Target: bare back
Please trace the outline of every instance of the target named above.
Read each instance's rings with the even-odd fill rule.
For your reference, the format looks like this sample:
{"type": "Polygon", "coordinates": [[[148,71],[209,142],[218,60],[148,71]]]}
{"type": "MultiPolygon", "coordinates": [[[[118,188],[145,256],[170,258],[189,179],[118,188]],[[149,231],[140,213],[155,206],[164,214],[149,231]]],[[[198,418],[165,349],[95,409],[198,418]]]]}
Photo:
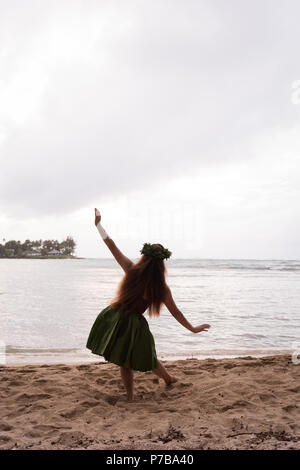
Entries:
{"type": "Polygon", "coordinates": [[[130,306],[131,310],[132,310],[142,315],[142,313],[143,315],[149,306],[149,302],[145,299],[138,299],[130,306]]]}
{"type": "MultiPolygon", "coordinates": [[[[165,305],[173,316],[175,316],[178,312],[181,313],[179,309],[177,307],[172,296],[172,295],[171,291],[168,285],[166,291],[165,295],[164,302],[165,305]]],[[[149,302],[144,298],[138,298],[133,304],[132,303],[130,308],[138,313],[143,314],[144,314],[147,309],[149,306],[149,302]]]]}

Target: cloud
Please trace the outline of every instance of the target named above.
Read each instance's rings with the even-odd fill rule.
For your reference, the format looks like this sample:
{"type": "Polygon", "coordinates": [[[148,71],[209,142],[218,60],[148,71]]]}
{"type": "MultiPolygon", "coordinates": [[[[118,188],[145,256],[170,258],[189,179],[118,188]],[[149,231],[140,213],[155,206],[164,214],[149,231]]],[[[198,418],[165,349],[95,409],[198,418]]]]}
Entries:
{"type": "Polygon", "coordinates": [[[297,22],[300,10],[298,2],[275,2],[203,1],[82,2],[72,1],[42,3],[32,1],[1,3],[0,36],[0,150],[1,156],[0,199],[2,213],[32,217],[42,214],[64,214],[86,206],[96,199],[110,198],[161,182],[183,175],[188,176],[202,168],[253,158],[251,146],[265,130],[291,127],[299,111],[290,102],[291,84],[297,78],[297,47],[300,35],[297,22]]]}

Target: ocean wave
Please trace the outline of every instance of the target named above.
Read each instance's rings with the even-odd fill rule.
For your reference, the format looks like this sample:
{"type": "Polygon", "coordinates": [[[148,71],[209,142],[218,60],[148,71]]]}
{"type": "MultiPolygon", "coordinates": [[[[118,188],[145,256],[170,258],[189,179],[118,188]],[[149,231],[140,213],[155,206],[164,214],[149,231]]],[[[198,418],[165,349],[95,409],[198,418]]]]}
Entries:
{"type": "MultiPolygon", "coordinates": [[[[259,265],[255,265],[247,264],[246,262],[242,264],[232,263],[227,264],[214,262],[202,263],[196,261],[193,263],[177,263],[170,266],[170,275],[174,275],[173,272],[177,269],[205,270],[207,271],[224,270],[256,271],[300,271],[300,264],[287,264],[283,265],[282,263],[259,265]]],[[[180,277],[192,277],[195,272],[185,273],[180,272],[180,277]]]]}
{"type": "Polygon", "coordinates": [[[80,351],[80,349],[76,348],[32,348],[34,347],[29,348],[25,348],[8,345],[6,347],[6,353],[9,354],[53,354],[76,353],[80,351]]]}
{"type": "Polygon", "coordinates": [[[244,333],[242,334],[233,334],[232,336],[244,338],[257,339],[262,339],[268,337],[262,334],[256,334],[244,333]]]}
{"type": "MultiPolygon", "coordinates": [[[[176,352],[160,351],[159,356],[162,360],[168,360],[172,361],[179,360],[200,359],[198,360],[209,359],[235,358],[242,357],[261,357],[288,354],[292,354],[293,350],[289,349],[282,349],[273,347],[275,348],[262,349],[230,348],[219,349],[215,348],[190,351],[188,349],[176,352]]],[[[48,355],[40,353],[41,349],[35,350],[35,354],[27,355],[16,353],[7,356],[8,364],[15,365],[22,364],[22,365],[39,363],[37,364],[50,364],[61,363],[68,364],[77,363],[75,364],[83,363],[106,362],[105,359],[100,356],[96,357],[90,354],[86,354],[85,351],[78,349],[75,354],[67,353],[68,350],[64,349],[50,349],[51,352],[55,351],[56,355],[47,353],[48,355]]],[[[30,351],[29,347],[26,351],[30,351]]]]}
{"type": "Polygon", "coordinates": [[[210,349],[196,350],[192,352],[188,351],[184,351],[171,353],[167,353],[161,352],[160,357],[164,360],[174,360],[182,358],[184,359],[197,358],[220,358],[218,359],[229,357],[243,357],[247,356],[258,357],[276,355],[289,354],[293,353],[291,349],[268,348],[264,349],[235,349],[226,348],[222,349],[210,349]]]}
{"type": "Polygon", "coordinates": [[[285,267],[281,268],[276,269],[279,271],[300,271],[300,267],[285,267]]]}

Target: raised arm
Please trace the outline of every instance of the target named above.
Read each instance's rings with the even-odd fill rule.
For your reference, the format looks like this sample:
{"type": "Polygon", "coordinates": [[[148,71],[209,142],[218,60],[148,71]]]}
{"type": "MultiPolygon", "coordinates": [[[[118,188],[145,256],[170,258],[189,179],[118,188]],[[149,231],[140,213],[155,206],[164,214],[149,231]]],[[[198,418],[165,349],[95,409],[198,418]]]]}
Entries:
{"type": "Polygon", "coordinates": [[[197,333],[203,331],[207,331],[207,329],[211,327],[210,326],[209,324],[203,324],[196,327],[193,327],[188,321],[176,305],[171,292],[170,288],[167,286],[165,299],[164,302],[167,308],[176,320],[182,325],[189,330],[195,333],[197,333]]]}
{"type": "Polygon", "coordinates": [[[125,272],[127,272],[133,264],[132,261],[123,254],[116,245],[114,241],[111,239],[103,228],[100,222],[101,222],[101,216],[99,211],[95,207],[95,224],[101,236],[116,260],[125,272]]]}

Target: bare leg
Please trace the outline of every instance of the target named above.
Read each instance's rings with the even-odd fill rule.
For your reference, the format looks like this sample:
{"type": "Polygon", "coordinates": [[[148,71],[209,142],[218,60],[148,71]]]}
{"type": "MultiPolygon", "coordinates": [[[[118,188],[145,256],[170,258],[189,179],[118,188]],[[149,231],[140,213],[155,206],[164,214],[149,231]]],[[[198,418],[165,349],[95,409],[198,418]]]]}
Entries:
{"type": "Polygon", "coordinates": [[[121,376],[126,390],[128,402],[133,400],[133,370],[129,368],[124,367],[120,367],[121,376]]]}
{"type": "Polygon", "coordinates": [[[160,361],[158,361],[159,367],[156,369],[154,369],[152,370],[154,374],[161,378],[165,381],[166,385],[170,385],[172,383],[176,382],[178,379],[175,377],[174,376],[170,376],[165,368],[160,361]]]}

